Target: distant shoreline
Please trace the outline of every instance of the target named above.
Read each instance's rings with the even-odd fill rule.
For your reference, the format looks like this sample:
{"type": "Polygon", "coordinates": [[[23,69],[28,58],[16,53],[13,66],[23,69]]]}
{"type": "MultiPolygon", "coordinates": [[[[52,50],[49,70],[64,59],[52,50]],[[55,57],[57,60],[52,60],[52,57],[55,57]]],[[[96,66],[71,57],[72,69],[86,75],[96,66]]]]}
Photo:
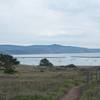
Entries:
{"type": "MultiPolygon", "coordinates": [[[[89,65],[87,66],[87,65],[75,65],[77,68],[99,68],[100,67],[100,65],[95,65],[95,66],[94,65],[89,65]]],[[[39,65],[25,65],[25,64],[21,64],[19,65],[20,67],[35,67],[35,68],[44,68],[45,67],[46,68],[47,67],[48,68],[47,66],[39,66],[39,65]]],[[[52,68],[54,67],[54,68],[59,68],[60,67],[60,68],[63,68],[63,66],[68,66],[69,65],[55,66],[55,65],[53,67],[51,67],[52,68]]],[[[67,68],[67,67],[64,67],[67,68]]],[[[70,64],[69,64],[70,65],[70,64]]],[[[49,67],[50,68],[50,67],[49,67]]]]}

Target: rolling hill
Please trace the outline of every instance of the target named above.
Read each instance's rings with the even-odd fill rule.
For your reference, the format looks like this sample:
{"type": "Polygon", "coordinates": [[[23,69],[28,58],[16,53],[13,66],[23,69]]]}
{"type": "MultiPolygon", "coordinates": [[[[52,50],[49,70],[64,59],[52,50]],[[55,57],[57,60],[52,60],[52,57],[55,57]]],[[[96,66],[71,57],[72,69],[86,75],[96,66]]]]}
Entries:
{"type": "Polygon", "coordinates": [[[55,53],[53,54],[58,53],[99,53],[100,51],[100,49],[94,49],[96,48],[92,49],[87,48],[72,46],[65,46],[54,44],[52,45],[38,45],[24,46],[10,45],[0,45],[0,51],[1,53],[16,54],[50,54],[55,53]]]}

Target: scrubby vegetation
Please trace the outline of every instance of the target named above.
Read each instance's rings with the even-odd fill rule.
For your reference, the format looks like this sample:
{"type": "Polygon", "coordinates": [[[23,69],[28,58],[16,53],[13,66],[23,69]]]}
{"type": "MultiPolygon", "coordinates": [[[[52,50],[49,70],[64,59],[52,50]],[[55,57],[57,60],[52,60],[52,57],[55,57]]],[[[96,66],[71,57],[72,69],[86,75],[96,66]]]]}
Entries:
{"type": "MultiPolygon", "coordinates": [[[[45,69],[44,72],[42,72],[38,69],[36,69],[31,66],[26,66],[18,65],[20,66],[16,68],[17,72],[16,74],[12,75],[2,75],[4,74],[0,73],[0,93],[5,97],[9,99],[7,100],[56,100],[65,94],[73,87],[81,84],[84,83],[84,79],[80,72],[75,70],[57,70],[56,69],[50,70],[45,69]]],[[[3,100],[5,100],[4,98],[3,100]]]]}
{"type": "Polygon", "coordinates": [[[15,72],[15,68],[14,65],[18,65],[19,63],[20,62],[16,60],[18,59],[13,58],[13,56],[5,54],[0,54],[0,66],[4,71],[6,73],[10,73],[11,74],[15,72]]]}
{"type": "Polygon", "coordinates": [[[82,95],[80,100],[99,100],[100,98],[100,84],[96,83],[97,82],[93,82],[89,84],[88,85],[86,89],[83,93],[83,95],[82,95]]]}
{"type": "Polygon", "coordinates": [[[45,58],[41,60],[39,65],[42,66],[53,66],[53,64],[47,59],[45,58]]]}

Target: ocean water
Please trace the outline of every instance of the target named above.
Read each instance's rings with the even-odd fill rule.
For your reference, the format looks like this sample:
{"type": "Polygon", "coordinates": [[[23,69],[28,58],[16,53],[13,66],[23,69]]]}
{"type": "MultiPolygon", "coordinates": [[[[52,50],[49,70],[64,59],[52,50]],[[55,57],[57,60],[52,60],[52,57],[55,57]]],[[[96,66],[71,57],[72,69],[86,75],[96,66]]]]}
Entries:
{"type": "Polygon", "coordinates": [[[46,58],[55,65],[60,66],[60,65],[64,65],[73,64],[83,66],[96,66],[100,65],[100,53],[69,53],[65,54],[38,54],[24,55],[12,55],[15,57],[19,60],[21,64],[32,65],[38,65],[41,59],[46,58]]]}

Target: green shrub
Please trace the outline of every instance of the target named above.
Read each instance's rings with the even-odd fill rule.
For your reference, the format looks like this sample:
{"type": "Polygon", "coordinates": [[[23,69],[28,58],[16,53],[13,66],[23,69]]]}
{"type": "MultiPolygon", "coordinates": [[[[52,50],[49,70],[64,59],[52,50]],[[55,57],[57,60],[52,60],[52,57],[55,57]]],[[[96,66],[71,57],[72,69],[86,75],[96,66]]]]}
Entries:
{"type": "Polygon", "coordinates": [[[53,64],[47,59],[45,58],[41,60],[39,65],[42,66],[53,66],[53,64]]]}
{"type": "Polygon", "coordinates": [[[4,73],[13,74],[16,72],[15,69],[11,68],[7,69],[6,70],[5,68],[4,73]]]}
{"type": "Polygon", "coordinates": [[[11,74],[15,72],[15,68],[14,65],[18,65],[19,64],[19,60],[18,62],[17,59],[16,60],[13,56],[6,54],[0,54],[0,67],[1,65],[4,70],[4,73],[8,73],[11,74]]]}

